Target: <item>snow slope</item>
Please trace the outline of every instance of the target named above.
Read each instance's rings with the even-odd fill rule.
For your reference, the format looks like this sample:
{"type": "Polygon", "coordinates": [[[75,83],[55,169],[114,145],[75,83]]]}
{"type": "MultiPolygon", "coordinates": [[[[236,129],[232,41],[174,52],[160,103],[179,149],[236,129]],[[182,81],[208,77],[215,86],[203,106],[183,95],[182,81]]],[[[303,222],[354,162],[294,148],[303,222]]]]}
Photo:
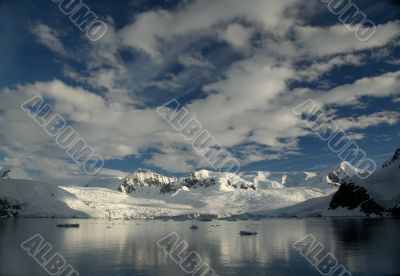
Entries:
{"type": "Polygon", "coordinates": [[[69,217],[86,218],[94,214],[92,210],[74,195],[55,185],[41,183],[29,180],[1,179],[0,182],[0,198],[1,202],[0,207],[0,216],[5,217],[12,217],[16,215],[20,217],[69,217]]]}

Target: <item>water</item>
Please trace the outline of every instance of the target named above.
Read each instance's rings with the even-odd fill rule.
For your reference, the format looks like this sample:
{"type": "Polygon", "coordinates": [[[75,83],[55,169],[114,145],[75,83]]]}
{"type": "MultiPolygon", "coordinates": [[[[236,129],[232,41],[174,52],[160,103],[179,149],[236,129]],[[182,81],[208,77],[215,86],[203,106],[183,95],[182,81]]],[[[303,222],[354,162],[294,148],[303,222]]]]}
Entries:
{"type": "Polygon", "coordinates": [[[184,240],[220,275],[321,275],[291,246],[294,242],[310,234],[314,235],[325,247],[335,255],[339,262],[350,270],[353,275],[400,275],[400,220],[387,219],[272,219],[257,221],[240,221],[234,222],[224,221],[198,222],[199,230],[189,230],[191,222],[169,221],[116,221],[40,219],[22,219],[18,220],[0,220],[0,275],[48,275],[20,246],[21,242],[38,233],[53,246],[53,250],[60,252],[71,265],[82,275],[187,275],[156,244],[158,240],[172,232],[176,232],[184,240]],[[75,229],[56,228],[56,223],[80,223],[80,228],[75,229]],[[258,236],[241,236],[237,234],[242,230],[258,231],[258,236]]]}

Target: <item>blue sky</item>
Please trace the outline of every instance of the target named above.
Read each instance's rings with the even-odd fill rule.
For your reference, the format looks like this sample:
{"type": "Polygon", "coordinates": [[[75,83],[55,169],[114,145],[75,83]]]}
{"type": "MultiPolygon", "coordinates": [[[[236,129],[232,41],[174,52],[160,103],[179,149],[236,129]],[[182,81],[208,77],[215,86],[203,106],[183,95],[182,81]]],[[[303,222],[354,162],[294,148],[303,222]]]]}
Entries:
{"type": "Polygon", "coordinates": [[[0,94],[3,99],[0,103],[0,165],[9,165],[36,172],[33,178],[84,181],[89,180],[56,144],[19,108],[20,104],[38,94],[54,104],[55,111],[63,115],[74,128],[105,160],[104,168],[97,177],[121,176],[140,167],[145,167],[169,174],[178,174],[210,167],[179,134],[174,131],[156,112],[157,107],[172,99],[177,99],[239,162],[242,170],[298,171],[321,169],[337,165],[341,160],[290,110],[307,99],[313,99],[334,117],[339,126],[380,166],[399,146],[400,130],[400,37],[400,6],[391,5],[389,1],[352,1],[378,28],[369,40],[362,42],[320,1],[219,0],[167,1],[83,1],[108,25],[107,34],[94,43],[70,21],[52,1],[0,1],[0,94]]]}

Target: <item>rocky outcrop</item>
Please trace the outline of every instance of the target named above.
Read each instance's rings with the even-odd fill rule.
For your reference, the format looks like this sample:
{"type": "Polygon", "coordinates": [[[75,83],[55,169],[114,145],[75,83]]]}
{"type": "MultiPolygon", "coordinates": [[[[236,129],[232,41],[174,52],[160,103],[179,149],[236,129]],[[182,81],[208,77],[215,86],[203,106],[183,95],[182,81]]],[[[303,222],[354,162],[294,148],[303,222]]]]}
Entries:
{"type": "Polygon", "coordinates": [[[358,208],[360,208],[360,212],[361,212],[367,215],[379,215],[377,216],[388,215],[399,216],[398,212],[400,208],[390,208],[388,209],[377,203],[374,199],[370,198],[370,196],[365,188],[358,186],[353,183],[349,183],[345,184],[342,184],[337,192],[335,193],[329,206],[331,210],[335,210],[339,208],[345,208],[351,210],[358,208]]]}
{"type": "Polygon", "coordinates": [[[165,184],[167,185],[162,185],[160,189],[160,193],[163,194],[174,193],[179,190],[182,186],[175,184],[165,184]]]}
{"type": "Polygon", "coordinates": [[[400,172],[399,168],[400,160],[400,149],[397,149],[394,155],[391,159],[384,163],[383,168],[366,179],[360,179],[355,176],[349,179],[344,183],[340,187],[333,197],[330,203],[330,209],[335,210],[339,208],[343,208],[351,210],[358,208],[362,214],[369,215],[389,215],[398,217],[400,214],[400,203],[399,199],[400,195],[400,172]]]}
{"type": "Polygon", "coordinates": [[[345,208],[352,210],[360,206],[365,201],[369,200],[369,196],[366,189],[358,186],[353,183],[345,183],[340,186],[339,190],[335,193],[330,204],[330,209],[334,210],[340,207],[345,208]]]}
{"type": "Polygon", "coordinates": [[[21,204],[14,202],[9,201],[11,200],[5,199],[0,199],[0,218],[17,218],[19,213],[19,212],[22,208],[21,204]]]}

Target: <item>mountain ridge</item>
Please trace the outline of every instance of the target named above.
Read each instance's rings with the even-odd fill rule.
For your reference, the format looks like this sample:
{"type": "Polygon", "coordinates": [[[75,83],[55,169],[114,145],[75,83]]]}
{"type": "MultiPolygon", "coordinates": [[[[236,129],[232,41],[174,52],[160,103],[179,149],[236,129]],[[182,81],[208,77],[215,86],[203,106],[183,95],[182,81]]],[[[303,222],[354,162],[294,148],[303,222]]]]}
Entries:
{"type": "Polygon", "coordinates": [[[324,188],[329,186],[336,188],[350,179],[350,178],[359,173],[370,174],[370,173],[354,167],[349,162],[343,162],[329,170],[318,172],[281,172],[259,171],[240,172],[236,174],[225,172],[215,172],[207,170],[200,170],[192,172],[183,177],[168,177],[148,169],[141,168],[136,170],[131,174],[126,177],[118,187],[119,192],[128,193],[158,191],[163,194],[168,193],[173,193],[183,188],[189,189],[208,188],[212,187],[221,191],[230,191],[238,189],[248,190],[269,189],[279,189],[293,187],[315,187],[324,188]]]}

